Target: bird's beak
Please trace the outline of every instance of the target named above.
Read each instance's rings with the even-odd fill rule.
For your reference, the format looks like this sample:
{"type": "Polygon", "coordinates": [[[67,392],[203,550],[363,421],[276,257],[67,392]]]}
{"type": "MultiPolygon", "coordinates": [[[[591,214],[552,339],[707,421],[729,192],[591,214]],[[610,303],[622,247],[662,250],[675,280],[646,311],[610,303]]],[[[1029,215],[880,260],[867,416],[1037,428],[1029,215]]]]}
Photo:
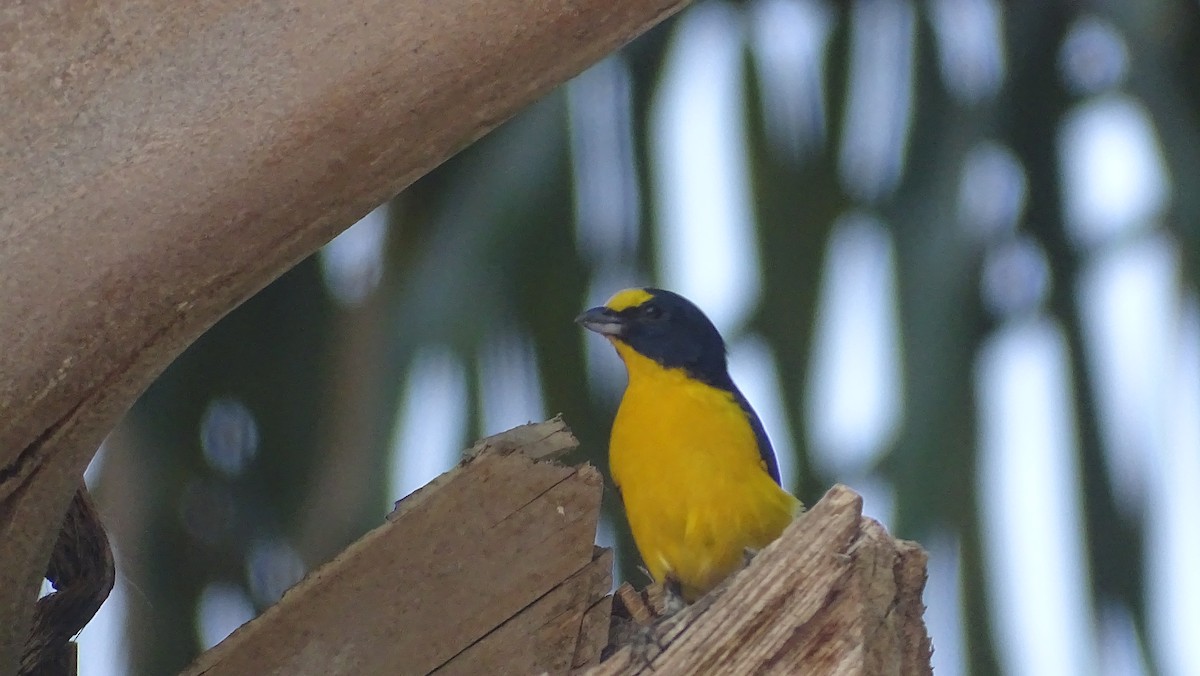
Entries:
{"type": "Polygon", "coordinates": [[[600,306],[589,309],[575,318],[575,322],[587,329],[604,336],[618,337],[624,332],[625,324],[623,318],[619,316],[612,310],[605,306],[600,306]]]}

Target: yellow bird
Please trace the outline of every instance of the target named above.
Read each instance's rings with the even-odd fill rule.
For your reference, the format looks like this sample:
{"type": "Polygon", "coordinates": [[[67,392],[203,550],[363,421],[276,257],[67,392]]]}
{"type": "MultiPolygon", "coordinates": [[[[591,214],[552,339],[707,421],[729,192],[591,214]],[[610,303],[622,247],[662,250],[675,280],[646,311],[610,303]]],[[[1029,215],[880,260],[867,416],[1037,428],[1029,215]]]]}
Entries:
{"type": "Polygon", "coordinates": [[[728,375],[725,345],[716,328],[697,306],[674,292],[651,288],[634,288],[617,292],[606,304],[586,311],[575,321],[610,340],[627,368],[628,382],[613,425],[609,451],[612,477],[619,488],[636,545],[648,569],[657,582],[677,584],[684,600],[690,603],[709,591],[743,564],[746,550],[759,550],[777,538],[801,510],[801,503],[781,487],[777,460],[761,421],[728,375]]]}

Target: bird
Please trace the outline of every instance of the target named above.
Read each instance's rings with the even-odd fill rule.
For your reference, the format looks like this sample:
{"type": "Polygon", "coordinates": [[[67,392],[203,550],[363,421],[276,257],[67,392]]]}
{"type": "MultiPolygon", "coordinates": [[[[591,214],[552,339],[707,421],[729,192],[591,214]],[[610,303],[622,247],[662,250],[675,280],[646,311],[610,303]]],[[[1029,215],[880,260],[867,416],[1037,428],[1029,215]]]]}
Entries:
{"type": "Polygon", "coordinates": [[[782,487],[777,459],[761,420],[728,374],[726,346],[718,330],[701,309],[678,293],[649,286],[620,290],[603,305],[586,310],[575,322],[609,340],[624,363],[628,380],[612,426],[609,448],[610,473],[621,497],[635,544],[649,573],[658,583],[680,595],[685,603],[693,603],[745,564],[746,556],[772,543],[804,508],[800,501],[782,487]]]}

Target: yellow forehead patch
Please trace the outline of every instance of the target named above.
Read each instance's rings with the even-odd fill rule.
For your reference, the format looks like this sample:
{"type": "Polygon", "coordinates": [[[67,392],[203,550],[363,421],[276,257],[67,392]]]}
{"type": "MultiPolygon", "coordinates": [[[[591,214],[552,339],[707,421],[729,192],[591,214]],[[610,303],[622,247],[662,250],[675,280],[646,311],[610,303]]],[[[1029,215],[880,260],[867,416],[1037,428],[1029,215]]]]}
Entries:
{"type": "Polygon", "coordinates": [[[617,292],[604,304],[610,309],[618,312],[629,308],[638,306],[652,299],[653,295],[642,288],[631,288],[617,292]]]}

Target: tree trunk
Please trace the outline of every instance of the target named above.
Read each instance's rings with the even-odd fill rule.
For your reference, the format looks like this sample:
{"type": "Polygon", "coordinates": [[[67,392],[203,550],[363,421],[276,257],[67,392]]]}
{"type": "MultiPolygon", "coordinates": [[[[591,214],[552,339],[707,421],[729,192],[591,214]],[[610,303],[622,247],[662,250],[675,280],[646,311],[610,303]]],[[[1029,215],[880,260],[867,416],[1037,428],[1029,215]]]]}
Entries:
{"type": "Polygon", "coordinates": [[[387,198],[534,99],[684,5],[687,0],[393,0],[298,0],[253,4],[229,0],[187,3],[164,0],[17,3],[3,11],[0,63],[0,328],[0,645],[0,673],[14,673],[52,546],[85,467],[102,438],[157,373],[219,317],[387,198]]]}

